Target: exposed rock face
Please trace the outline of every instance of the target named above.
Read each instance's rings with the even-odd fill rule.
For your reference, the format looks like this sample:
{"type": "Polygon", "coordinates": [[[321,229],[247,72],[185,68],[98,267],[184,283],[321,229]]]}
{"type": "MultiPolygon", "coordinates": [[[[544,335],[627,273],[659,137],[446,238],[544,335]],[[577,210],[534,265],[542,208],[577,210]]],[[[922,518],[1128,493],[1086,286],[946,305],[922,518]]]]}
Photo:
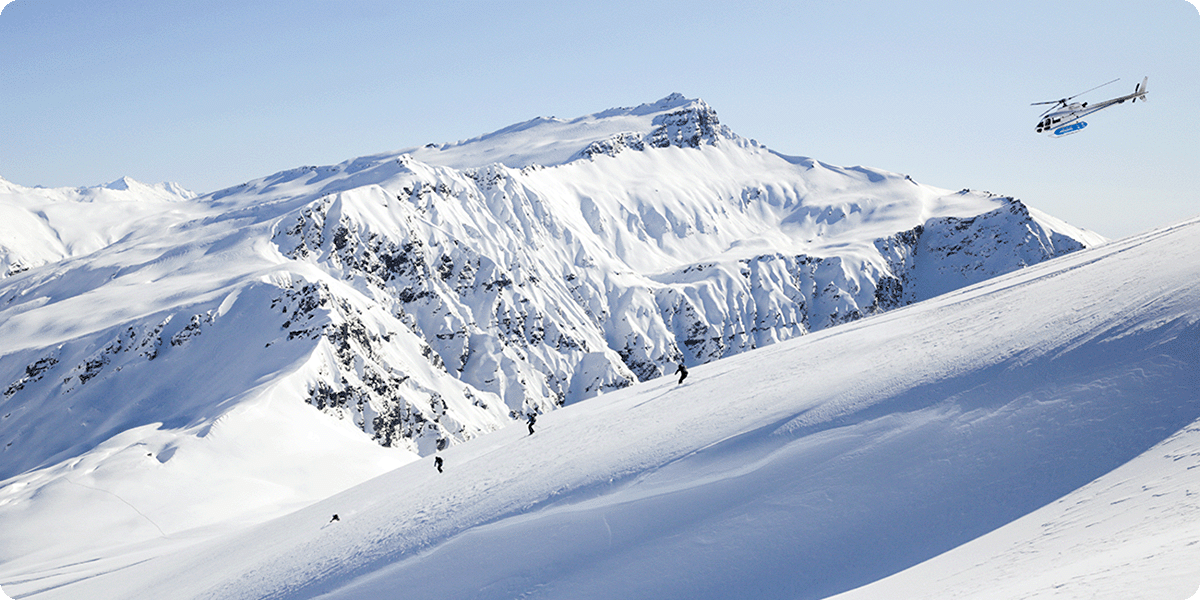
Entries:
{"type": "Polygon", "coordinates": [[[653,121],[655,128],[648,136],[647,143],[651,146],[659,148],[674,146],[685,148],[697,148],[704,144],[716,144],[720,138],[733,138],[732,133],[719,123],[716,112],[704,102],[698,101],[691,105],[675,111],[655,117],[653,121]]]}

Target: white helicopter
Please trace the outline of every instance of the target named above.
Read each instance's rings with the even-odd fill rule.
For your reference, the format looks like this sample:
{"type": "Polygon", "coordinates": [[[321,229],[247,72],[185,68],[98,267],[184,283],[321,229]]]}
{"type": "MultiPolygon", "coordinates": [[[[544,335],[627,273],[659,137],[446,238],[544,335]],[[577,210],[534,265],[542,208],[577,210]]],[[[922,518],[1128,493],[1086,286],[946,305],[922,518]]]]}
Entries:
{"type": "Polygon", "coordinates": [[[1136,87],[1134,93],[1093,104],[1085,103],[1068,103],[1074,98],[1120,80],[1116,79],[1070,97],[1054,101],[1038,102],[1031,104],[1036,105],[1054,104],[1051,108],[1042,114],[1036,128],[1037,133],[1050,132],[1051,137],[1060,137],[1078,132],[1088,125],[1082,118],[1110,106],[1122,103],[1128,100],[1135,102],[1140,98],[1144,103],[1146,99],[1148,77],[1145,77],[1142,83],[1136,87]]]}

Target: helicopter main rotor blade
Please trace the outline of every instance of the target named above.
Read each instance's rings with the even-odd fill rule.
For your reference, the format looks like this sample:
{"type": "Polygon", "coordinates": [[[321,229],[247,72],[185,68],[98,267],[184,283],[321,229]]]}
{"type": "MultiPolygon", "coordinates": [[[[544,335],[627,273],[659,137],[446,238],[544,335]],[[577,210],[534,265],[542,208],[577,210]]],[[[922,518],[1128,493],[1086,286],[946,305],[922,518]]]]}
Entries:
{"type": "Polygon", "coordinates": [[[1105,86],[1116,82],[1120,80],[1120,78],[1118,78],[1100,85],[1085,91],[1079,93],[1067,98],[1066,100],[1069,100],[1081,95],[1085,94],[1105,86]]]}
{"type": "Polygon", "coordinates": [[[1072,96],[1053,101],[1035,102],[1030,105],[1060,104],[1066,105],[1065,104],[1074,98],[1105,86],[1116,82],[1120,80],[1119,78],[1113,80],[1079,93],[1072,96]]]}

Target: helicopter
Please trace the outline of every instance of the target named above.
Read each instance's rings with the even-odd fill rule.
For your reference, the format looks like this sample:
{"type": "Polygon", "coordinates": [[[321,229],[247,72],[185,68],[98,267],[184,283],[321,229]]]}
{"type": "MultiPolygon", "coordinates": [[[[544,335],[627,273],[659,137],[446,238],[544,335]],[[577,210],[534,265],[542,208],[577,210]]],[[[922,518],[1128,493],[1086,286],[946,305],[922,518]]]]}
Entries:
{"type": "Polygon", "coordinates": [[[1123,103],[1127,100],[1135,102],[1139,99],[1146,102],[1148,76],[1136,87],[1133,93],[1093,104],[1073,102],[1069,102],[1079,96],[1116,82],[1119,78],[1070,97],[1058,100],[1032,103],[1033,106],[1050,104],[1054,105],[1041,114],[1035,129],[1036,133],[1050,132],[1051,137],[1060,137],[1078,132],[1088,125],[1081,118],[1113,105],[1123,103]]]}

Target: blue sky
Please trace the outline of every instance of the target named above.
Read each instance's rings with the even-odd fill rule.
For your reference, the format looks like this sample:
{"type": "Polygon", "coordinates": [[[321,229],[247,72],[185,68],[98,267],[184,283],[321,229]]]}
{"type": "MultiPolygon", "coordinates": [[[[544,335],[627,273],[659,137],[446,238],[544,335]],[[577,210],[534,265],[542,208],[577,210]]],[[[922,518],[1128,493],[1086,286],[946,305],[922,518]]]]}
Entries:
{"type": "Polygon", "coordinates": [[[1200,11],[1186,0],[1124,0],[975,2],[905,1],[623,2],[294,0],[290,1],[12,0],[0,14],[0,177],[25,186],[81,186],[105,183],[127,175],[144,182],[175,181],[201,194],[300,165],[331,164],[366,154],[468,138],[538,116],[566,118],[653,101],[674,92],[705,99],[733,130],[784,154],[807,156],[838,165],[864,165],[907,174],[920,182],[951,189],[974,188],[1017,197],[1062,219],[1113,238],[1200,214],[1200,11]],[[1098,100],[1129,92],[1148,74],[1150,103],[1120,105],[1094,115],[1081,134],[1053,140],[1032,131],[1040,110],[1029,103],[1068,96],[1117,77],[1122,80],[1080,99],[1098,100]]]}

